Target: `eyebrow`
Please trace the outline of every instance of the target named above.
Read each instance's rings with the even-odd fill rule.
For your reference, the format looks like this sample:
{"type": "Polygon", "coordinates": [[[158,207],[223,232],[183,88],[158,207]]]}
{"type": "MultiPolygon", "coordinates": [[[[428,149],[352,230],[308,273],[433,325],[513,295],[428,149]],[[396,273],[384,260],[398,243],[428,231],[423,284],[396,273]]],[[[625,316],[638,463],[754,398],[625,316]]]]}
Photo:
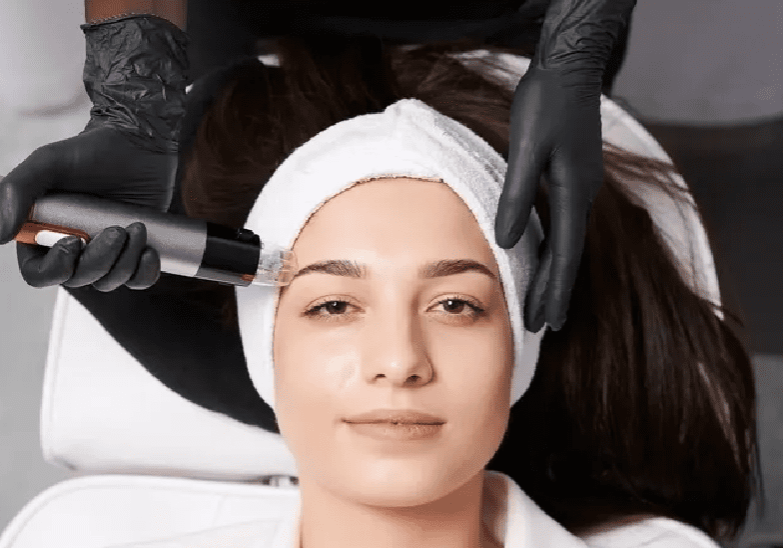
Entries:
{"type": "MultiPolygon", "coordinates": [[[[430,279],[458,274],[466,272],[476,272],[484,274],[497,281],[497,277],[490,269],[480,262],[468,259],[452,259],[429,262],[421,266],[418,273],[419,278],[430,279]]],[[[367,266],[354,261],[344,260],[324,260],[309,265],[299,270],[291,280],[291,282],[298,277],[316,272],[359,279],[367,279],[367,266]]]]}

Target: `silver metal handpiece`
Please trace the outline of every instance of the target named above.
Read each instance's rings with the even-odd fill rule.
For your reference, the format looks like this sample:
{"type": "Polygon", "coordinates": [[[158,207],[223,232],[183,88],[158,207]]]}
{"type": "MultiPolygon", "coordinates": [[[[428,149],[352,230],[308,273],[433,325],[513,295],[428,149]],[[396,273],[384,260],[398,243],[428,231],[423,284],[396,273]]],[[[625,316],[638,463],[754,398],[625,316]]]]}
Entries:
{"type": "Polygon", "coordinates": [[[161,271],[175,275],[204,279],[237,286],[260,285],[288,285],[296,271],[296,260],[292,251],[263,245],[258,236],[248,229],[236,229],[181,215],[160,212],[143,206],[114,201],[83,194],[59,193],[42,196],[32,205],[27,221],[14,239],[20,242],[51,247],[63,238],[74,235],[80,237],[85,245],[109,226],[125,227],[136,222],[143,222],[147,231],[147,244],[159,253],[161,261],[161,271]]]}

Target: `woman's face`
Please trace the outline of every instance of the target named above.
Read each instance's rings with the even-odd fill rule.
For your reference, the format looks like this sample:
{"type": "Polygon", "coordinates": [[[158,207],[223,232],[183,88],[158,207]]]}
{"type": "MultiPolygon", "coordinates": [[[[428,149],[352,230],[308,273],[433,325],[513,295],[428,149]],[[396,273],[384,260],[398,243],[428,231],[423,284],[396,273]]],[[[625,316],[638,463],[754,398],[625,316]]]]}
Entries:
{"type": "Polygon", "coordinates": [[[478,223],[466,205],[445,183],[397,177],[361,183],[332,198],[309,219],[293,247],[300,270],[323,261],[346,261],[357,264],[365,276],[336,275],[353,269],[335,266],[298,275],[280,295],[274,334],[274,359],[277,419],[281,432],[296,459],[302,484],[312,481],[333,494],[377,506],[413,506],[443,498],[482,471],[499,446],[507,427],[513,359],[513,339],[497,264],[478,223]],[[409,409],[432,414],[446,420],[433,437],[416,440],[380,440],[363,434],[345,418],[378,409],[409,409]],[[456,267],[436,269],[436,277],[422,273],[440,261],[474,261],[490,273],[456,267]]]}

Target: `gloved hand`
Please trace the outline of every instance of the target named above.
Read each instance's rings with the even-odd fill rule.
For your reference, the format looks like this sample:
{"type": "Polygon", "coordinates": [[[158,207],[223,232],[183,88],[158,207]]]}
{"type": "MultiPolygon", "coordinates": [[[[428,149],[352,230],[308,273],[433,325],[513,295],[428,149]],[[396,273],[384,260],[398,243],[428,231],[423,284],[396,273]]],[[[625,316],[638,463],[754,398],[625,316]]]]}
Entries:
{"type": "MultiPolygon", "coordinates": [[[[82,25],[87,41],[87,56],[84,75],[85,87],[93,102],[91,118],[84,131],[74,137],[40,147],[0,181],[0,245],[7,243],[18,233],[36,199],[52,191],[84,193],[167,211],[172,199],[178,159],[178,132],[184,110],[188,36],[170,22],[153,16],[135,16],[95,25],[82,25]]],[[[126,227],[108,227],[83,248],[78,238],[65,238],[51,248],[17,242],[18,263],[23,279],[34,288],[61,284],[66,287],[79,287],[91,284],[99,291],[112,291],[123,284],[132,289],[147,289],[160,277],[160,257],[155,249],[146,245],[146,229],[142,223],[134,223],[126,227]]]]}
{"type": "Polygon", "coordinates": [[[596,90],[586,86],[580,75],[570,75],[531,66],[517,85],[511,112],[509,163],[495,224],[496,240],[500,247],[508,249],[516,244],[527,225],[541,174],[547,173],[550,208],[550,231],[542,246],[546,245],[543,255],[539,252],[539,267],[526,294],[525,315],[526,329],[538,333],[545,319],[555,332],[562,327],[583,251],[587,221],[593,201],[603,182],[603,169],[600,109],[600,82],[596,90]]]}
{"type": "Polygon", "coordinates": [[[507,250],[516,244],[526,227],[541,175],[547,175],[550,206],[550,229],[543,254],[539,251],[539,266],[526,296],[525,311],[526,330],[538,333],[545,321],[557,332],[565,321],[571,294],[582,256],[588,219],[593,201],[603,183],[603,168],[600,102],[603,74],[619,34],[628,23],[636,0],[551,0],[534,58],[517,86],[511,112],[509,162],[495,223],[496,243],[507,250]]]}
{"type": "MultiPolygon", "coordinates": [[[[118,129],[106,126],[85,131],[74,137],[39,148],[4,178],[0,184],[2,200],[2,243],[13,237],[25,222],[30,208],[36,199],[51,191],[68,191],[89,194],[150,207],[162,211],[166,211],[171,200],[174,172],[177,165],[177,154],[157,153],[138,148],[118,129]]],[[[17,242],[17,257],[21,275],[27,284],[37,288],[60,284],[70,288],[91,284],[99,291],[111,291],[124,284],[133,289],[144,289],[154,284],[160,276],[160,257],[155,249],[146,245],[146,227],[141,223],[134,223],[126,227],[108,227],[83,247],[78,237],[64,238],[51,248],[17,242]]]]}

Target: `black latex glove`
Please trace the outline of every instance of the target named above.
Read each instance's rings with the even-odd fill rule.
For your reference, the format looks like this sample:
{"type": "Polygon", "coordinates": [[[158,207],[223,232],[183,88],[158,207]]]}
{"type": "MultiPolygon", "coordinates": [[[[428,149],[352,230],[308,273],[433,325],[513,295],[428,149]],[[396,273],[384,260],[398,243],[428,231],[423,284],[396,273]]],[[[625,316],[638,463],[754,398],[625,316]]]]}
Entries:
{"type": "Polygon", "coordinates": [[[527,224],[541,175],[547,176],[551,223],[543,253],[539,250],[539,266],[526,296],[525,323],[528,331],[539,332],[545,321],[557,332],[565,322],[572,289],[582,256],[588,219],[593,201],[603,182],[603,169],[600,100],[603,75],[615,43],[629,21],[636,0],[553,0],[548,9],[535,55],[528,70],[518,83],[512,107],[508,169],[495,223],[496,243],[507,250],[517,243],[527,224]]]}
{"type": "MultiPolygon", "coordinates": [[[[172,23],[154,16],[130,16],[106,23],[81,25],[88,45],[84,74],[85,88],[93,103],[90,120],[84,131],[76,136],[40,147],[0,182],[0,245],[9,242],[20,230],[35,200],[48,193],[60,191],[84,193],[167,211],[172,198],[178,159],[178,132],[183,114],[187,82],[187,35],[172,23]]],[[[122,285],[135,289],[147,289],[160,278],[160,257],[156,250],[146,245],[146,229],[142,223],[134,223],[126,227],[109,227],[83,247],[78,238],[65,238],[51,248],[17,242],[17,254],[20,271],[25,282],[34,288],[61,284],[70,288],[92,284],[98,291],[111,291],[122,285]]]]}

